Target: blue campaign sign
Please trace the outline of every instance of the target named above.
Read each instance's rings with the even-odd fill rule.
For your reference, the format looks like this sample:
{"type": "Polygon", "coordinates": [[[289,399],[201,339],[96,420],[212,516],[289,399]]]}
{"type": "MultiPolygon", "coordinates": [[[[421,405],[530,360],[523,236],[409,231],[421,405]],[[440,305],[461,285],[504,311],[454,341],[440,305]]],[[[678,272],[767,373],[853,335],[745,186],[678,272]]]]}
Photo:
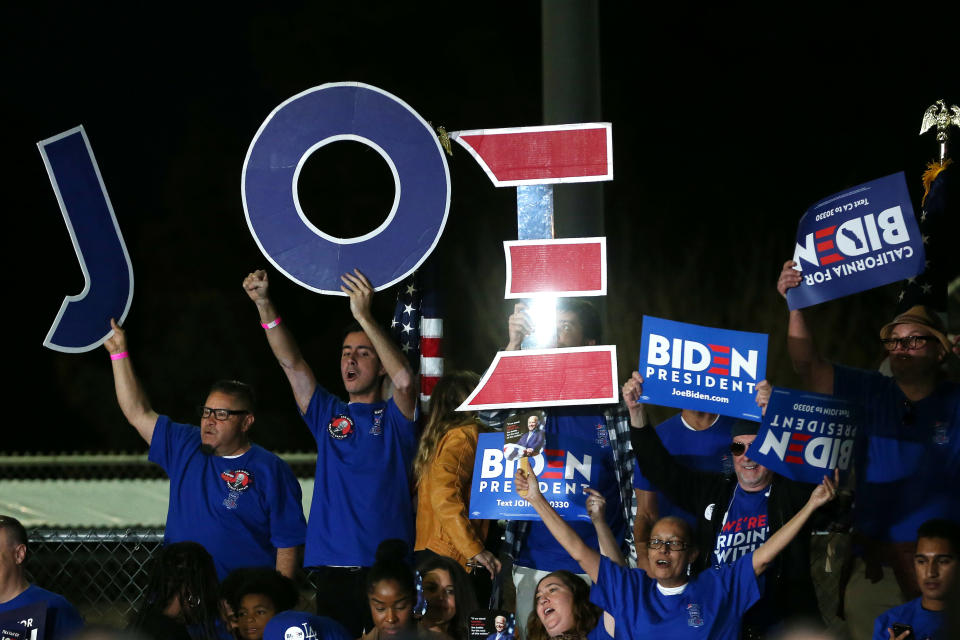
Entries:
{"type": "MultiPolygon", "coordinates": [[[[595,487],[598,478],[600,462],[604,455],[598,442],[580,437],[562,437],[550,435],[546,447],[537,455],[529,458],[533,470],[538,476],[540,490],[560,516],[566,520],[589,520],[585,505],[585,487],[595,487]]],[[[504,454],[504,435],[500,433],[480,434],[475,461],[469,514],[474,519],[540,520],[530,504],[514,492],[513,483],[519,459],[509,459],[504,454]]]]}
{"type": "Polygon", "coordinates": [[[65,297],[58,313],[44,340],[44,346],[62,352],[84,352],[99,347],[112,333],[108,319],[113,318],[122,324],[131,305],[133,293],[133,274],[132,265],[99,169],[83,127],[79,126],[37,143],[58,202],[84,277],[84,288],[79,294],[65,297]]]}
{"type": "Polygon", "coordinates": [[[854,443],[861,418],[861,412],[858,406],[832,396],[780,388],[774,388],[756,438],[748,450],[749,457],[775,472],[791,479],[803,482],[818,483],[836,467],[841,471],[841,480],[848,470],[853,457],[854,443]]]}
{"type": "MultiPolygon", "coordinates": [[[[262,252],[276,268],[303,287],[325,294],[342,295],[340,275],[357,268],[366,275],[378,291],[407,277],[431,254],[444,228],[450,204],[450,181],[447,163],[440,143],[429,125],[406,103],[381,89],[360,83],[332,83],[309,89],[281,103],[266,119],[251,142],[242,171],[242,196],[248,226],[262,252]],[[395,185],[394,204],[381,225],[363,236],[340,238],[325,233],[310,222],[300,206],[297,189],[300,171],[310,155],[325,145],[343,139],[368,145],[381,155],[393,174],[395,185]]],[[[334,215],[350,216],[349,210],[334,215]]]]}
{"type": "Polygon", "coordinates": [[[44,640],[48,604],[46,602],[40,601],[13,610],[0,613],[0,640],[44,640]]]}
{"type": "Polygon", "coordinates": [[[798,225],[796,246],[793,259],[803,274],[802,284],[786,292],[789,309],[799,309],[921,274],[925,267],[925,255],[922,238],[914,215],[904,174],[901,172],[865,183],[845,192],[833,195],[809,208],[798,225]]]}
{"type": "Polygon", "coordinates": [[[756,384],[765,377],[768,336],[766,334],[718,329],[644,316],[639,371],[644,379],[642,401],[654,404],[709,412],[760,421],[760,411],[755,402],[756,384]]]}

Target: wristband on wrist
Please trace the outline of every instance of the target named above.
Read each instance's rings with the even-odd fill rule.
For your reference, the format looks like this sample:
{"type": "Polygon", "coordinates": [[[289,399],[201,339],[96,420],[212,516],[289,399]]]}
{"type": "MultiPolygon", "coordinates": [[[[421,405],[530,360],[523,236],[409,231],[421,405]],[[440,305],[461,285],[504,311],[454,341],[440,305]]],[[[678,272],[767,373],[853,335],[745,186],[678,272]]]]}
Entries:
{"type": "Polygon", "coordinates": [[[271,329],[277,326],[281,323],[281,317],[279,316],[272,321],[268,323],[261,323],[261,327],[264,329],[271,329]]]}
{"type": "Polygon", "coordinates": [[[114,354],[110,354],[110,359],[113,360],[118,360],[123,359],[128,357],[129,355],[127,351],[123,351],[123,352],[116,353],[114,354]]]}

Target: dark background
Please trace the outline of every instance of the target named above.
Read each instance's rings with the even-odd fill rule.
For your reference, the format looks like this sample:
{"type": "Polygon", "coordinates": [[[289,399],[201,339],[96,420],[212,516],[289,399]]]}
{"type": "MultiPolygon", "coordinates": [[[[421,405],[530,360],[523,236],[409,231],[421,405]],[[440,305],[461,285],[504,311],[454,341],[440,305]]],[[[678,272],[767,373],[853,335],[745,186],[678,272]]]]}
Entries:
{"type": "MultiPolygon", "coordinates": [[[[293,94],[330,81],[364,81],[399,96],[433,124],[453,130],[541,125],[540,3],[289,3],[225,4],[216,8],[159,4],[106,8],[87,4],[3,9],[4,192],[8,225],[6,273],[7,373],[0,452],[142,451],[144,446],[116,406],[109,362],[103,349],[80,355],[60,354],[40,345],[65,295],[79,293],[84,281],[35,143],[81,123],[85,126],[133,262],[136,294],[126,323],[132,358],[156,409],[186,422],[214,378],[250,380],[260,391],[256,441],[277,450],[314,448],[240,282],[250,270],[267,266],[246,226],[240,196],[240,171],[250,141],[269,111],[293,94]]],[[[642,314],[770,334],[769,377],[782,385],[798,384],[785,355],[786,307],[773,288],[782,263],[791,256],[797,220],[811,203],[847,187],[904,169],[918,204],[923,165],[937,153],[933,135],[917,136],[924,109],[940,97],[957,102],[956,69],[948,70],[942,23],[909,25],[891,15],[884,26],[854,8],[813,15],[698,6],[680,1],[652,8],[607,1],[600,6],[603,119],[614,124],[615,181],[605,184],[605,226],[609,244],[608,343],[618,344],[622,377],[636,365],[642,314]]],[[[502,241],[516,238],[515,188],[494,189],[473,158],[456,145],[450,162],[452,201],[447,226],[434,255],[446,295],[447,367],[483,370],[506,339],[502,241]]],[[[392,181],[379,156],[360,145],[336,142],[313,155],[300,180],[304,207],[314,224],[335,235],[360,235],[380,224],[393,198],[392,181]]],[[[271,272],[274,297],[323,385],[342,393],[338,367],[339,333],[350,317],[345,299],[314,294],[271,272]]],[[[839,361],[871,367],[879,361],[875,332],[894,311],[895,286],[815,307],[810,315],[823,351],[839,361]]],[[[395,289],[380,293],[375,307],[385,322],[393,309],[395,289]]]]}

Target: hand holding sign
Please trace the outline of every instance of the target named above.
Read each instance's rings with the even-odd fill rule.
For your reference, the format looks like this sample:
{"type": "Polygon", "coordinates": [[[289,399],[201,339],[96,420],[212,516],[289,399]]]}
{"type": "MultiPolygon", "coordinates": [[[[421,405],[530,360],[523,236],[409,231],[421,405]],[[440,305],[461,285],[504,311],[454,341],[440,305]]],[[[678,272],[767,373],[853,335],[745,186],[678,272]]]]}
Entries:
{"type": "Polygon", "coordinates": [[[113,334],[104,341],[104,346],[111,355],[120,354],[127,351],[127,344],[124,331],[116,322],[112,317],[110,323],[113,334]]]}
{"type": "Polygon", "coordinates": [[[772,391],[772,385],[766,380],[761,380],[757,385],[756,403],[761,409],[761,416],[765,415],[766,410],[772,391]]]}
{"type": "Polygon", "coordinates": [[[523,341],[527,336],[533,333],[534,329],[533,322],[527,310],[527,305],[521,302],[515,304],[514,313],[509,316],[508,323],[508,343],[505,350],[516,350],[520,349],[523,341]]]}
{"type": "Polygon", "coordinates": [[[344,284],[339,289],[350,297],[350,310],[355,319],[359,321],[364,318],[372,318],[371,311],[371,307],[374,289],[370,282],[358,269],[354,269],[353,275],[347,272],[340,277],[344,284]]]}
{"type": "Polygon", "coordinates": [[[637,428],[643,428],[646,424],[644,413],[644,406],[639,400],[643,393],[643,379],[639,372],[633,371],[631,377],[623,384],[622,391],[622,396],[631,418],[631,426],[637,428]]]}
{"type": "Polygon", "coordinates": [[[519,465],[514,478],[514,489],[516,493],[531,503],[535,502],[539,499],[544,499],[540,491],[538,479],[528,464],[525,469],[523,464],[519,465]]]}
{"type": "Polygon", "coordinates": [[[815,510],[830,501],[835,497],[839,480],[839,469],[834,469],[832,480],[829,476],[824,475],[821,483],[815,488],[811,494],[807,504],[815,510]]]}
{"type": "Polygon", "coordinates": [[[796,269],[797,263],[792,260],[789,260],[784,263],[783,268],[777,282],[777,291],[786,299],[788,290],[800,285],[802,281],[802,273],[796,269]]]}

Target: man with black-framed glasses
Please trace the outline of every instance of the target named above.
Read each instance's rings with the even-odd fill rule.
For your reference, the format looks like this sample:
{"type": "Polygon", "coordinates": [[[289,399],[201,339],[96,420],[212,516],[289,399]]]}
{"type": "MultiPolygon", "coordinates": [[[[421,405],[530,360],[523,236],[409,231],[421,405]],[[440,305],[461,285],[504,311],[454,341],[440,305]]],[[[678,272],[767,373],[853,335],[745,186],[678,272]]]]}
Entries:
{"type": "MultiPolygon", "coordinates": [[[[914,533],[927,519],[944,518],[960,522],[960,394],[960,385],[947,379],[943,366],[952,353],[944,322],[933,309],[918,304],[902,312],[881,328],[877,352],[887,351],[891,375],[834,364],[823,357],[816,348],[803,309],[789,311],[788,350],[794,365],[809,390],[833,395],[864,405],[863,427],[858,430],[854,456],[855,491],[852,538],[857,550],[849,565],[844,600],[847,624],[854,640],[871,638],[874,617],[919,595],[913,564],[914,533]]],[[[776,285],[781,295],[800,284],[801,275],[793,261],[785,262],[776,285]]]]}
{"type": "Polygon", "coordinates": [[[306,522],[303,514],[300,485],[289,466],[276,455],[250,442],[249,431],[255,420],[255,398],[250,386],[233,379],[215,382],[198,412],[201,426],[175,423],[167,416],[155,412],[132,366],[124,331],[111,319],[114,334],[103,343],[111,358],[117,396],[122,413],[149,446],[149,459],[162,467],[170,477],[170,492],[164,544],[191,540],[202,544],[212,556],[220,579],[238,567],[271,566],[291,578],[298,564],[298,548],[305,542],[306,522]]]}

